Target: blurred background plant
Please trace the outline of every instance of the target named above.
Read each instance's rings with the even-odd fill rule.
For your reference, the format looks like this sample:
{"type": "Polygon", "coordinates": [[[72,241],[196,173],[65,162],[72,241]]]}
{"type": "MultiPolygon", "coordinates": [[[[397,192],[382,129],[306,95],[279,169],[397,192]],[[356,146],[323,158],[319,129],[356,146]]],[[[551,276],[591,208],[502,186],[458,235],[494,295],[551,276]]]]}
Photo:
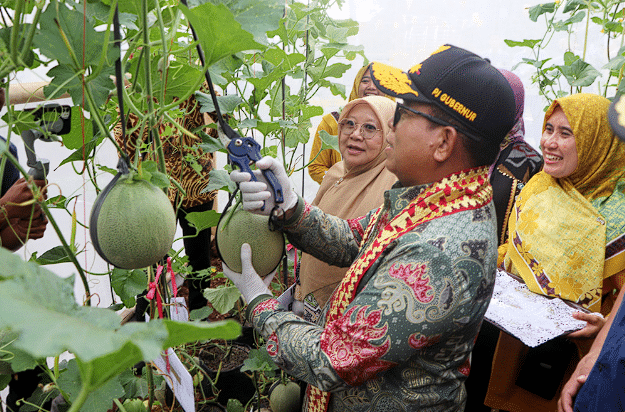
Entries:
{"type": "Polygon", "coordinates": [[[547,108],[554,99],[570,94],[586,91],[609,97],[625,92],[625,84],[623,78],[623,69],[625,58],[623,23],[625,16],[625,6],[623,1],[613,0],[568,0],[539,4],[529,8],[528,15],[530,20],[543,26],[543,34],[540,38],[517,40],[504,40],[509,47],[528,47],[530,56],[513,66],[513,70],[524,63],[536,69],[531,78],[533,84],[538,86],[540,95],[545,98],[547,108]],[[604,44],[603,60],[593,65],[588,62],[589,38],[593,38],[592,47],[596,47],[597,39],[604,44]],[[573,38],[583,32],[583,42],[575,42],[573,38]],[[562,44],[567,44],[562,53],[562,44]]]}

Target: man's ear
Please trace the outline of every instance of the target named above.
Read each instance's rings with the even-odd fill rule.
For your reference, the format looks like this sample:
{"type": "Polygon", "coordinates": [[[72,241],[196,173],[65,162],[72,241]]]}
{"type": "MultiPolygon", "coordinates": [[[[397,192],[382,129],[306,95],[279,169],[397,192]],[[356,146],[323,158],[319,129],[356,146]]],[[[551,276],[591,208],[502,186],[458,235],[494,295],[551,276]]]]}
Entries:
{"type": "Polygon", "coordinates": [[[459,145],[460,137],[456,129],[450,126],[439,127],[438,130],[439,134],[438,139],[438,145],[435,150],[433,154],[434,159],[441,164],[451,157],[453,153],[456,149],[457,143],[459,145]]]}

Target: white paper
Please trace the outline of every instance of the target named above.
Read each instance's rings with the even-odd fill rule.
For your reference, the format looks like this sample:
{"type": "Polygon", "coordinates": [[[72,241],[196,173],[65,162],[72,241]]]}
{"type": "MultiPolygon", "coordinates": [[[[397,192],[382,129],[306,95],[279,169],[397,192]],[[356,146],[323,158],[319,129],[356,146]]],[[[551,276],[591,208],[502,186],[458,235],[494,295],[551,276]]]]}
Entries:
{"type": "Polygon", "coordinates": [[[586,326],[586,322],[573,318],[572,314],[581,310],[566,303],[558,298],[553,298],[531,292],[526,285],[505,272],[498,269],[493,295],[486,314],[485,319],[520,340],[529,347],[535,347],[549,340],[564,334],[581,329],[586,326]]]}

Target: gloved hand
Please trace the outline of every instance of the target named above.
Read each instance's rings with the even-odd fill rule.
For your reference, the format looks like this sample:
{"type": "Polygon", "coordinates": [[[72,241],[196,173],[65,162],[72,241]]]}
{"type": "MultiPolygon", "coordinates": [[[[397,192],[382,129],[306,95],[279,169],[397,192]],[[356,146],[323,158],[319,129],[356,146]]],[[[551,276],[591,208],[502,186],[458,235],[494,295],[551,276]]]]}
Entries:
{"type": "Polygon", "coordinates": [[[252,181],[249,173],[237,170],[233,170],[230,174],[231,180],[237,183],[242,195],[242,206],[244,210],[254,213],[264,215],[269,215],[275,205],[273,191],[262,174],[261,170],[272,170],[282,188],[284,202],[277,205],[285,212],[295,207],[298,199],[291,182],[282,164],[277,159],[267,156],[256,162],[257,170],[252,171],[259,181],[252,181]],[[260,209],[264,206],[264,210],[260,209]]]}
{"type": "Polygon", "coordinates": [[[258,275],[252,264],[252,252],[249,244],[244,243],[241,248],[241,253],[242,273],[237,273],[233,271],[223,263],[223,274],[230,279],[240,291],[246,302],[250,302],[257,297],[264,294],[273,295],[268,287],[276,272],[276,270],[264,278],[262,278],[258,275]]]}

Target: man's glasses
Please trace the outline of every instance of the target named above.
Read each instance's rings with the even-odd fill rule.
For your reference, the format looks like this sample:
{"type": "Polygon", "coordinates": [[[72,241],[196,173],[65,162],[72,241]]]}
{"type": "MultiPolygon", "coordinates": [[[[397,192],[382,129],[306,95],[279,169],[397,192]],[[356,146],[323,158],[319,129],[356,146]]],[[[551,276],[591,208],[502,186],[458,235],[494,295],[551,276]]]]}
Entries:
{"type": "Polygon", "coordinates": [[[347,119],[343,119],[339,124],[341,128],[341,132],[349,134],[353,133],[358,125],[360,125],[360,135],[365,139],[371,139],[375,136],[377,132],[383,130],[378,128],[374,125],[369,123],[358,124],[352,120],[347,119]]]}
{"type": "Polygon", "coordinates": [[[456,131],[465,135],[474,140],[482,140],[464,130],[459,129],[458,126],[452,124],[423,112],[413,109],[400,103],[396,103],[396,108],[393,121],[393,127],[396,127],[400,120],[403,114],[407,111],[417,115],[421,116],[434,123],[443,126],[448,126],[453,127],[456,131]]]}

